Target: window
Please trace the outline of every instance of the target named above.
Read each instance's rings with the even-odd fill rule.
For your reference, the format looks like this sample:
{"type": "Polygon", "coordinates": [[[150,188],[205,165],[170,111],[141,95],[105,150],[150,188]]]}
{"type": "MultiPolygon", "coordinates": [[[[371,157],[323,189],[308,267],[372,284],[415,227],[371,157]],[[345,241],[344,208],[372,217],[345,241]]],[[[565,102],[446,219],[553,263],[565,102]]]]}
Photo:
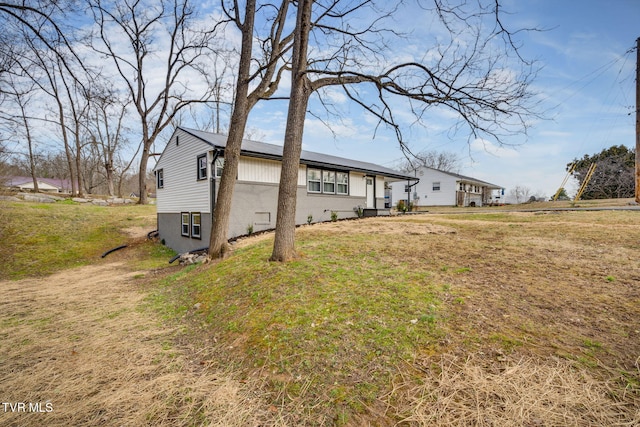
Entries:
{"type": "Polygon", "coordinates": [[[308,169],[307,172],[308,192],[321,193],[321,171],[316,169],[308,169]]]}
{"type": "Polygon", "coordinates": [[[215,167],[214,173],[216,178],[221,178],[224,164],[224,158],[220,157],[216,159],[214,169],[215,167]]]}
{"type": "Polygon", "coordinates": [[[204,154],[197,157],[197,178],[198,180],[202,180],[207,178],[207,156],[208,155],[204,154]]]}
{"type": "Polygon", "coordinates": [[[335,172],[331,171],[324,171],[322,172],[323,184],[323,193],[335,194],[335,172]]]}
{"type": "Polygon", "coordinates": [[[432,191],[440,191],[441,189],[441,183],[439,182],[433,182],[432,185],[432,191]]]}
{"type": "Polygon", "coordinates": [[[189,237],[190,235],[189,230],[190,232],[190,228],[189,213],[187,213],[183,212],[182,214],[181,212],[181,235],[184,236],[189,237]]]}
{"type": "Polygon", "coordinates": [[[307,171],[307,188],[308,192],[313,193],[335,194],[342,195],[349,195],[349,172],[339,172],[330,170],[308,169],[307,171]]]}
{"type": "Polygon", "coordinates": [[[163,169],[159,169],[156,173],[157,188],[160,189],[164,187],[164,182],[163,169]]]}
{"type": "Polygon", "coordinates": [[[465,184],[461,183],[459,185],[459,189],[460,191],[464,191],[465,190],[464,185],[465,184]]]}
{"type": "Polygon", "coordinates": [[[337,172],[336,175],[337,190],[337,194],[346,195],[348,195],[349,174],[345,172],[337,172]]]}
{"type": "Polygon", "coordinates": [[[201,238],[201,214],[199,213],[191,213],[191,237],[194,238],[201,238]]]}

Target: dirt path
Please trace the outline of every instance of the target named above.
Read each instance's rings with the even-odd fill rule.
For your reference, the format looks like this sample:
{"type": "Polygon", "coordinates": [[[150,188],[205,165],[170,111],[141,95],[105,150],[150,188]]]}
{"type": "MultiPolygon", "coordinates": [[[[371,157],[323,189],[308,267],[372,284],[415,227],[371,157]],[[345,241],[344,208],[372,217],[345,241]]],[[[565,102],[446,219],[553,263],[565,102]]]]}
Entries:
{"type": "Polygon", "coordinates": [[[248,387],[235,380],[227,373],[216,372],[198,357],[197,352],[187,351],[176,346],[176,331],[165,328],[151,311],[140,309],[146,295],[140,284],[144,272],[130,272],[120,263],[110,263],[69,270],[44,278],[0,282],[0,426],[165,425],[169,426],[194,425],[208,420],[216,425],[255,425],[264,414],[263,405],[247,391],[248,387]]]}

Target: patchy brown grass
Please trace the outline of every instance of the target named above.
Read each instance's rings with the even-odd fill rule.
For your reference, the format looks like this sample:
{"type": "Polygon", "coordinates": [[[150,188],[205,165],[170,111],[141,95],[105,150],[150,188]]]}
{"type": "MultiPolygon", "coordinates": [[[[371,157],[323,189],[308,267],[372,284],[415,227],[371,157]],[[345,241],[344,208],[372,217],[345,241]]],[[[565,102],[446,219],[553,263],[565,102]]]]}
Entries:
{"type": "Polygon", "coordinates": [[[3,297],[0,303],[0,399],[3,404],[40,404],[39,412],[12,411],[0,405],[0,425],[7,426],[157,426],[189,426],[196,425],[237,426],[256,425],[268,418],[272,425],[279,425],[277,414],[268,411],[268,407],[254,392],[255,386],[241,382],[220,366],[214,366],[196,350],[179,345],[180,330],[162,323],[148,311],[140,309],[147,294],[143,277],[152,273],[130,270],[121,263],[105,263],[68,270],[45,278],[0,283],[0,292],[3,297]]]}
{"type": "Polygon", "coordinates": [[[241,241],[238,252],[224,262],[176,279],[174,286],[203,305],[203,313],[189,313],[199,334],[216,337],[226,348],[223,358],[236,359],[247,378],[259,377],[267,383],[268,400],[282,412],[291,425],[476,425],[480,426],[597,425],[636,425],[640,406],[640,329],[636,320],[640,314],[640,221],[639,212],[510,212],[479,210],[469,214],[431,214],[328,223],[299,228],[297,236],[300,259],[286,265],[268,264],[269,236],[241,241]],[[428,300],[429,308],[419,305],[428,300]]]}
{"type": "Polygon", "coordinates": [[[634,399],[623,395],[612,399],[620,391],[618,385],[592,377],[588,371],[578,369],[567,361],[559,359],[544,360],[528,357],[505,357],[488,365],[485,358],[473,354],[465,356],[445,355],[434,360],[432,364],[424,366],[424,384],[408,388],[404,391],[409,415],[400,423],[425,426],[576,426],[640,425],[640,411],[633,405],[634,399]]]}
{"type": "MultiPolygon", "coordinates": [[[[237,252],[223,262],[157,272],[158,258],[167,254],[142,241],[91,265],[37,278],[0,282],[0,402],[49,403],[54,411],[41,413],[0,412],[0,425],[17,426],[110,425],[218,426],[253,425],[495,426],[608,425],[631,426],[640,424],[640,257],[640,212],[549,212],[515,213],[479,209],[469,214],[430,214],[321,224],[298,229],[299,260],[284,265],[266,262],[271,236],[263,235],[236,243],[237,252]],[[172,317],[162,319],[150,307],[172,317]]],[[[125,224],[132,239],[142,237],[145,225],[125,224]]],[[[114,241],[98,245],[108,249],[114,241]]]]}

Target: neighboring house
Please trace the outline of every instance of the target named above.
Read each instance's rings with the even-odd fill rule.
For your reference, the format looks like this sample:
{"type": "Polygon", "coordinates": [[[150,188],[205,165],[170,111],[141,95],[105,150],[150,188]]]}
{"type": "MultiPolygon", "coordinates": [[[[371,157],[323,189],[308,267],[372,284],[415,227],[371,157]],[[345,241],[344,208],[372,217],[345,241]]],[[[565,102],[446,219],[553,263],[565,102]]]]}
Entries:
{"type": "MultiPolygon", "coordinates": [[[[69,192],[71,191],[71,181],[67,179],[47,178],[41,178],[37,177],[36,179],[38,183],[38,188],[40,192],[52,192],[56,193],[69,192]]],[[[33,177],[17,176],[0,177],[0,185],[5,187],[22,191],[33,191],[34,189],[33,177]]]]}
{"type": "MultiPolygon", "coordinates": [[[[180,253],[208,246],[217,191],[224,164],[224,151],[227,136],[179,127],[173,134],[154,169],[156,180],[158,233],[167,245],[180,253]]],[[[336,212],[339,218],[357,217],[359,207],[364,215],[389,215],[389,210],[385,208],[385,186],[388,182],[414,180],[411,176],[374,164],[311,152],[302,151],[298,179],[296,224],[331,220],[331,212],[336,212]]],[[[282,155],[282,146],[243,140],[232,204],[229,233],[229,238],[246,234],[250,229],[254,232],[274,228],[275,224],[282,155]]]]}
{"type": "Polygon", "coordinates": [[[416,170],[414,176],[420,180],[416,185],[411,186],[412,182],[397,182],[391,184],[391,195],[393,207],[397,205],[398,201],[410,199],[414,206],[418,207],[433,206],[481,206],[492,203],[500,202],[504,195],[502,187],[477,179],[454,173],[439,170],[427,167],[421,167],[416,170]]]}

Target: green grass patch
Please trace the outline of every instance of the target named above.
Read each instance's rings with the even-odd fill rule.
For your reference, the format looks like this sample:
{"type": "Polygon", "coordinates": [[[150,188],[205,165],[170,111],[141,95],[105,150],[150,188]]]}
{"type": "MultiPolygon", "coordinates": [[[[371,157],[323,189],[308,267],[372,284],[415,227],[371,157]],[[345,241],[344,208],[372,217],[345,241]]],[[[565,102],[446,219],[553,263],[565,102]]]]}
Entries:
{"type": "Polygon", "coordinates": [[[198,314],[205,320],[211,333],[233,344],[231,358],[249,358],[245,369],[262,371],[275,388],[282,387],[285,396],[296,399],[303,388],[306,399],[328,397],[334,420],[364,409],[381,391],[386,390],[399,365],[412,360],[422,351],[436,345],[441,334],[439,309],[441,286],[432,282],[432,274],[420,268],[381,257],[366,248],[382,243],[384,237],[366,237],[371,244],[364,246],[357,241],[362,237],[352,235],[322,240],[310,234],[301,234],[297,244],[301,257],[295,261],[283,264],[267,262],[272,241],[266,241],[236,252],[233,257],[218,263],[215,267],[190,274],[183,271],[164,280],[164,290],[153,297],[158,305],[173,300],[173,306],[164,313],[180,317],[196,303],[200,303],[198,314]]]}
{"type": "MultiPolygon", "coordinates": [[[[46,204],[16,202],[2,204],[0,215],[0,255],[3,259],[3,267],[0,271],[0,279],[18,279],[26,277],[47,275],[63,269],[87,264],[98,259],[103,252],[115,246],[128,243],[130,238],[122,229],[133,226],[148,226],[150,231],[155,227],[155,206],[133,206],[106,207],[65,202],[46,204]]],[[[147,263],[154,263],[158,256],[166,256],[167,250],[158,245],[150,245],[145,256],[147,263]]]]}

